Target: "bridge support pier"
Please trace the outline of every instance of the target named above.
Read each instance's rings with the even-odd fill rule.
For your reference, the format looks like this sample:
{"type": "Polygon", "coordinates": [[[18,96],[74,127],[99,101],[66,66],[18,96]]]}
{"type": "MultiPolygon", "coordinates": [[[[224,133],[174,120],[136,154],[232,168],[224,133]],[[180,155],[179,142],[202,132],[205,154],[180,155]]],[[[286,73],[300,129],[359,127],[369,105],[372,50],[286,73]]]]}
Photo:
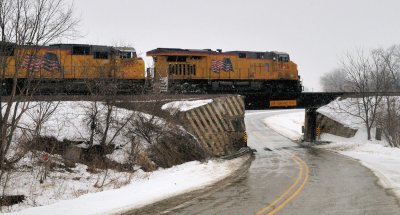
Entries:
{"type": "Polygon", "coordinates": [[[319,108],[315,108],[314,107],[310,108],[306,108],[305,111],[305,116],[304,135],[304,141],[308,142],[312,142],[316,140],[316,126],[317,114],[316,110],[319,108]]]}

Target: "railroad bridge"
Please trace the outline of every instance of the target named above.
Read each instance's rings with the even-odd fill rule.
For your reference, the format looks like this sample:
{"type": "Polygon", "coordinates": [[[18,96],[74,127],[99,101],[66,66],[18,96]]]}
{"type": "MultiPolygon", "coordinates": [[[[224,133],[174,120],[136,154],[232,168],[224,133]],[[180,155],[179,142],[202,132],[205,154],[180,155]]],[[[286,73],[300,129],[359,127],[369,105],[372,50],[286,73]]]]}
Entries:
{"type": "Polygon", "coordinates": [[[302,93],[292,94],[288,93],[284,95],[259,94],[250,94],[244,95],[245,97],[246,109],[265,109],[274,108],[275,104],[277,104],[276,107],[284,107],[286,101],[288,107],[296,107],[305,108],[304,140],[308,142],[312,142],[316,140],[317,116],[317,109],[322,106],[326,105],[332,101],[339,97],[346,98],[353,98],[369,96],[400,96],[400,92],[365,92],[361,93],[355,92],[304,92],[302,93]],[[294,103],[289,102],[294,100],[294,103]]]}
{"type": "MultiPolygon", "coordinates": [[[[116,96],[116,100],[129,100],[128,104],[142,104],[134,106],[137,108],[144,108],[142,111],[146,112],[146,108],[150,101],[154,101],[154,105],[161,105],[167,102],[181,100],[204,99],[214,99],[218,105],[211,108],[207,106],[193,110],[196,114],[192,114],[197,122],[195,123],[203,133],[206,133],[207,138],[213,139],[219,135],[226,135],[233,138],[232,132],[242,132],[243,129],[236,130],[234,127],[240,128],[243,126],[235,126],[244,116],[244,110],[259,110],[275,108],[284,108],[285,106],[293,108],[305,108],[304,140],[311,142],[316,140],[316,128],[317,114],[316,109],[329,103],[339,97],[346,98],[355,98],[365,96],[373,96],[377,95],[388,96],[400,96],[400,92],[387,92],[383,93],[371,92],[366,93],[346,92],[304,92],[302,93],[279,93],[275,94],[267,93],[239,93],[243,96],[240,100],[232,99],[237,97],[237,94],[182,94],[178,95],[174,94],[163,94],[161,101],[160,95],[156,94],[129,96],[131,95],[120,95],[116,96]],[[220,118],[224,118],[226,116],[230,116],[225,120],[229,120],[229,128],[225,129],[224,125],[219,125],[220,118]],[[218,98],[230,98],[228,102],[224,103],[225,99],[216,99],[218,98]],[[234,107],[230,113],[229,107],[234,107]],[[212,133],[213,129],[216,133],[212,133]],[[244,96],[244,103],[242,99],[244,96]]],[[[81,100],[85,96],[75,96],[55,95],[50,97],[46,96],[36,96],[32,99],[39,100],[48,100],[48,99],[69,101],[78,99],[81,100]]],[[[225,143],[230,141],[230,139],[221,137],[219,141],[225,143]]],[[[106,98],[96,97],[98,99],[104,99],[106,98]]],[[[121,102],[120,106],[125,107],[121,102]]]]}

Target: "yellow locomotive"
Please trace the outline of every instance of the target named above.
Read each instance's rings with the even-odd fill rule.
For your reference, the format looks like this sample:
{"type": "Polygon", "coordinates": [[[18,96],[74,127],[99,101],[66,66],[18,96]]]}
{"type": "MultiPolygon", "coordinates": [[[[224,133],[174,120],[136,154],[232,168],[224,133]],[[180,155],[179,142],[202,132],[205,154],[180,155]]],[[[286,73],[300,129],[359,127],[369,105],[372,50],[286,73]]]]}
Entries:
{"type": "Polygon", "coordinates": [[[192,92],[246,92],[283,93],[287,92],[294,93],[301,93],[302,87],[296,64],[291,61],[287,53],[273,51],[267,52],[234,51],[222,52],[221,50],[213,51],[209,49],[186,49],[164,48],[159,48],[151,51],[147,52],[147,56],[152,56],[154,61],[154,77],[156,81],[160,80],[159,87],[161,91],[192,92]]]}
{"type": "MultiPolygon", "coordinates": [[[[146,79],[151,77],[145,75],[145,66],[142,58],[137,57],[135,49],[130,47],[118,47],[78,44],[55,44],[47,46],[17,45],[10,43],[0,43],[1,83],[2,95],[11,92],[11,86],[15,77],[17,81],[17,89],[23,90],[27,82],[32,83],[37,91],[51,94],[58,93],[78,93],[87,92],[97,88],[105,89],[109,86],[118,93],[142,93],[147,85],[146,79]]],[[[154,59],[154,72],[153,87],[156,92],[195,93],[213,92],[234,93],[258,92],[280,95],[298,93],[302,92],[302,87],[296,64],[291,61],[287,53],[279,52],[263,52],[233,51],[223,52],[219,50],[215,51],[208,49],[195,50],[190,49],[159,48],[146,53],[154,59]]]]}
{"type": "Polygon", "coordinates": [[[36,85],[39,92],[44,92],[49,91],[49,93],[60,92],[78,92],[87,91],[90,85],[98,84],[100,79],[102,83],[114,82],[118,83],[118,92],[136,93],[143,88],[145,81],[145,68],[144,61],[136,56],[136,52],[134,48],[128,47],[118,47],[76,44],[57,44],[46,46],[34,46],[30,45],[20,46],[10,43],[0,44],[0,56],[2,63],[1,73],[4,87],[9,93],[13,77],[17,77],[18,83],[18,88],[23,88],[24,83],[28,81],[36,85]]]}

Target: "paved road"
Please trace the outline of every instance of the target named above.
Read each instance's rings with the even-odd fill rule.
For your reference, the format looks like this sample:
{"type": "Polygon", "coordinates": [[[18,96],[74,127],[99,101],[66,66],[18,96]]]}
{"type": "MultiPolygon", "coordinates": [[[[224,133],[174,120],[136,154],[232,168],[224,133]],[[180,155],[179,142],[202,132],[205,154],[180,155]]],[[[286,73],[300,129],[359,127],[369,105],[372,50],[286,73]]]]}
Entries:
{"type": "Polygon", "coordinates": [[[249,138],[249,146],[257,150],[256,157],[248,171],[235,181],[213,193],[197,198],[179,206],[165,210],[161,213],[168,214],[258,214],[360,214],[400,214],[400,207],[398,201],[377,184],[377,178],[367,169],[356,162],[345,157],[331,153],[309,148],[301,148],[295,143],[276,133],[264,125],[262,119],[277,112],[247,112],[246,119],[246,126],[249,138]]]}

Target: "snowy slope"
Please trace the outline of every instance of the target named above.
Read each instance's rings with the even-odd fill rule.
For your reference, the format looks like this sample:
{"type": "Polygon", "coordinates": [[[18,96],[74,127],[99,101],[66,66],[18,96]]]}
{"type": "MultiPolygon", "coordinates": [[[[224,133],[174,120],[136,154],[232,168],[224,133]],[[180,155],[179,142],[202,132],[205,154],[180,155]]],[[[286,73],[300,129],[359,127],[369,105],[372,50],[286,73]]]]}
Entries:
{"type": "Polygon", "coordinates": [[[138,172],[132,179],[130,184],[119,189],[109,190],[97,193],[92,193],[83,195],[75,199],[60,201],[51,205],[30,208],[9,214],[33,215],[52,214],[64,215],[77,214],[103,214],[118,213],[156,202],[163,199],[199,189],[222,180],[240,168],[242,164],[249,158],[247,157],[241,157],[229,161],[215,160],[202,163],[196,161],[187,163],[167,169],[157,171],[150,173],[138,172]]]}
{"type": "Polygon", "coordinates": [[[268,126],[282,135],[287,137],[292,140],[296,141],[300,139],[302,136],[302,132],[301,128],[304,123],[304,110],[299,110],[298,112],[290,113],[285,113],[277,115],[272,116],[265,119],[264,120],[264,124],[265,122],[268,126]]]}
{"type": "MultiPolygon", "coordinates": [[[[2,209],[2,212],[12,212],[11,214],[95,214],[118,212],[135,208],[177,195],[195,190],[210,185],[227,177],[237,170],[247,161],[248,157],[243,157],[228,161],[222,160],[211,160],[204,163],[196,162],[190,162],[167,169],[160,169],[151,173],[145,173],[139,169],[135,172],[119,172],[112,170],[108,170],[104,186],[100,188],[93,186],[104,178],[105,171],[97,170],[89,172],[86,165],[80,164],[70,168],[55,168],[49,172],[47,178],[43,183],[39,183],[39,178],[41,174],[41,166],[35,165],[40,159],[29,152],[18,164],[19,168],[10,175],[10,184],[4,193],[12,195],[19,194],[26,195],[26,200],[22,203],[2,209]]],[[[56,111],[43,126],[42,135],[54,136],[61,141],[65,138],[71,140],[87,140],[90,134],[88,129],[87,112],[94,103],[83,101],[59,103],[56,111]]],[[[32,103],[28,114],[21,119],[21,126],[29,128],[33,125],[32,121],[38,111],[39,103],[32,103]]],[[[119,122],[136,112],[116,107],[113,116],[119,122]]],[[[119,149],[107,157],[123,163],[127,157],[125,150],[119,149]]],[[[124,131],[117,135],[116,145],[125,145],[129,140],[124,131]]],[[[102,118],[107,108],[101,103],[97,103],[102,118]]],[[[52,162],[61,163],[61,156],[51,155],[52,162]]],[[[112,135],[116,132],[111,127],[112,135]]],[[[158,123],[164,123],[161,118],[158,123]]]]}

